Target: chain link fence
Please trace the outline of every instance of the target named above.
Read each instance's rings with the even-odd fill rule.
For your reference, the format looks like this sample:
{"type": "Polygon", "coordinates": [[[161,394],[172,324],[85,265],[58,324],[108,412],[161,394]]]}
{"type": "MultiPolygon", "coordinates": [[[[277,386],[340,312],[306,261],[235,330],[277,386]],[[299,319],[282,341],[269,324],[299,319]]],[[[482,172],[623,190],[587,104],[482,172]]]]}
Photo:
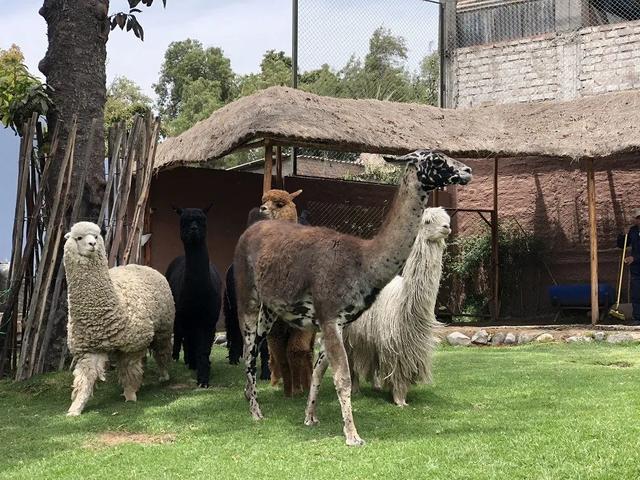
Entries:
{"type": "MultiPolygon", "coordinates": [[[[297,87],[317,94],[348,98],[366,98],[437,105],[439,101],[440,66],[439,45],[441,4],[433,0],[389,0],[385,1],[341,0],[294,0],[294,8],[297,3],[297,24],[294,17],[294,45],[297,39],[297,51],[294,47],[294,64],[298,68],[297,87]]],[[[329,152],[313,149],[307,149],[299,153],[308,156],[322,157],[344,161],[357,161],[360,152],[329,152]]]]}
{"type": "Polygon", "coordinates": [[[459,0],[457,4],[457,47],[465,47],[519,39],[551,32],[566,32],[591,26],[615,24],[630,21],[640,20],[640,0],[505,0],[501,2],[484,2],[476,0],[459,0]]]}

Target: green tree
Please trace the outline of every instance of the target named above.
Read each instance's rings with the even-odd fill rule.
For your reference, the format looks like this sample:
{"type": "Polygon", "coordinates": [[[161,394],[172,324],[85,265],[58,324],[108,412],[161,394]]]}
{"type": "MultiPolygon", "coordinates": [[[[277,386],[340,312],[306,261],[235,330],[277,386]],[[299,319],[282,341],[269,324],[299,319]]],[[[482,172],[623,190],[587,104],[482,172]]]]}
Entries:
{"type": "Polygon", "coordinates": [[[212,113],[223,105],[222,100],[222,87],[218,81],[214,81],[202,78],[198,79],[187,84],[183,90],[180,105],[180,109],[177,117],[169,122],[167,127],[169,135],[173,136],[178,135],[192,126],[199,121],[209,117],[212,113]]]}
{"type": "Polygon", "coordinates": [[[282,51],[269,50],[264,55],[260,65],[260,74],[250,74],[240,78],[239,84],[240,86],[240,95],[244,96],[252,94],[259,90],[278,85],[282,86],[291,84],[292,60],[282,51]]]}
{"type": "Polygon", "coordinates": [[[235,98],[234,74],[231,68],[230,60],[226,57],[221,49],[214,47],[204,48],[201,42],[191,39],[187,39],[183,41],[172,42],[166,50],[159,80],[153,87],[158,97],[158,105],[161,115],[168,120],[175,119],[179,115],[183,98],[183,91],[190,83],[200,79],[211,82],[219,82],[219,98],[221,105],[235,98]]]}
{"type": "Polygon", "coordinates": [[[298,83],[300,89],[320,95],[339,97],[343,96],[343,87],[341,78],[327,64],[323,64],[320,69],[308,71],[301,74],[298,83]]]}
{"type": "Polygon", "coordinates": [[[439,52],[436,51],[424,57],[420,65],[420,72],[413,85],[417,102],[437,106],[439,102],[440,64],[440,59],[439,52]]]}
{"type": "Polygon", "coordinates": [[[24,63],[24,57],[18,46],[12,45],[8,50],[0,49],[0,122],[6,127],[11,127],[16,133],[21,134],[21,128],[34,112],[45,116],[51,105],[51,100],[44,85],[36,78],[30,74],[24,63]]]}
{"type": "Polygon", "coordinates": [[[105,126],[111,126],[123,120],[130,124],[134,116],[138,114],[145,115],[152,110],[152,99],[143,93],[139,85],[124,76],[121,76],[114,79],[107,91],[107,97],[105,105],[105,126]]]}

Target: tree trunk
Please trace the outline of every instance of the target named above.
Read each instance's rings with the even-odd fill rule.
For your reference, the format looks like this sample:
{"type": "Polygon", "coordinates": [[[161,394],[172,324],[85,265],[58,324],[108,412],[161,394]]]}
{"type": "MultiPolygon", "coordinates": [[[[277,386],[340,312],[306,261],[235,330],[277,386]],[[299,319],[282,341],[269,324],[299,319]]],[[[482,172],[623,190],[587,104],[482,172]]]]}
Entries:
{"type": "MultiPolygon", "coordinates": [[[[48,116],[49,132],[53,132],[55,125],[59,124],[59,145],[66,145],[73,117],[77,115],[77,132],[71,193],[74,199],[78,194],[84,194],[78,218],[82,220],[97,221],[105,186],[104,177],[105,146],[104,141],[104,107],[106,99],[106,44],[109,32],[108,10],[110,0],[45,0],[39,12],[47,22],[48,32],[48,49],[38,68],[46,77],[48,85],[52,88],[51,96],[55,107],[48,116]],[[86,184],[83,192],[78,192],[83,163],[88,161],[86,184]],[[96,129],[94,140],[89,148],[90,131],[93,125],[96,129]]],[[[66,314],[66,302],[62,302],[55,316],[57,320],[45,362],[49,368],[59,363],[60,354],[64,351],[66,314]]],[[[55,156],[49,186],[56,184],[60,164],[65,154],[64,148],[59,148],[55,156]]],[[[52,205],[52,199],[47,196],[47,204],[52,205]]],[[[68,224],[70,212],[66,212],[66,221],[68,224]]]]}
{"type": "MultiPolygon", "coordinates": [[[[99,119],[96,139],[104,139],[104,107],[106,99],[106,44],[109,32],[108,12],[109,0],[45,0],[40,12],[48,24],[48,50],[38,66],[53,90],[52,97],[54,108],[48,119],[50,131],[60,121],[59,145],[66,145],[72,117],[77,113],[78,123],[72,187],[74,198],[78,193],[78,180],[82,170],[78,168],[85,159],[89,162],[88,169],[86,196],[83,201],[80,218],[97,221],[104,185],[104,141],[96,140],[90,153],[86,150],[93,118],[99,119]]],[[[54,160],[54,165],[62,160],[65,150],[60,148],[54,160]]],[[[52,183],[57,180],[53,174],[52,183]]]]}

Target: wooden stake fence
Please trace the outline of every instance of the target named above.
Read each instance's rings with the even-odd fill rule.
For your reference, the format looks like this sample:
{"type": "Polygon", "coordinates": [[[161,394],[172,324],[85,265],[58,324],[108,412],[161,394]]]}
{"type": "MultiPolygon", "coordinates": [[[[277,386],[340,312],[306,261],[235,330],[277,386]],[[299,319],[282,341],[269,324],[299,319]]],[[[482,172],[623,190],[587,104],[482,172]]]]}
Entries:
{"type": "MultiPolygon", "coordinates": [[[[100,128],[98,121],[93,122],[87,147],[80,157],[75,155],[77,125],[74,117],[61,165],[56,166],[59,175],[48,205],[45,196],[53,171],[51,161],[58,147],[58,131],[50,135],[50,148],[45,148],[46,131],[35,115],[23,128],[19,160],[19,174],[16,201],[10,274],[10,287],[0,327],[0,378],[10,372],[18,381],[46,371],[48,356],[60,318],[67,313],[59,308],[65,305],[66,285],[62,256],[63,235],[79,218],[92,148],[96,141],[104,141],[97,134],[100,128]],[[71,192],[73,170],[79,171],[78,192],[71,192]],[[70,198],[75,200],[70,212],[70,198]]],[[[149,224],[147,202],[160,126],[159,119],[136,117],[130,132],[123,122],[110,129],[105,190],[98,219],[87,219],[96,222],[106,229],[105,237],[110,266],[136,262],[142,259],[140,243],[145,227],[149,224]]],[[[60,370],[65,366],[66,340],[58,362],[60,370]]]]}

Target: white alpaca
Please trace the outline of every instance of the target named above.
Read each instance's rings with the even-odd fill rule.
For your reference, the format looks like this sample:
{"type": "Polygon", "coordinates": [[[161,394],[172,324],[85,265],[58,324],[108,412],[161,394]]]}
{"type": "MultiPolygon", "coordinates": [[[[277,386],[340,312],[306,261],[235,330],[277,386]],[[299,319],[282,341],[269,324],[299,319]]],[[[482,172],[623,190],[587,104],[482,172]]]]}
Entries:
{"type": "Polygon", "coordinates": [[[358,391],[358,376],[372,380],[376,389],[382,386],[391,389],[394,403],[399,406],[406,406],[406,395],[410,385],[431,380],[431,359],[434,346],[433,328],[436,324],[435,313],[435,304],[441,278],[443,253],[446,247],[445,239],[451,232],[449,215],[441,208],[427,208],[423,213],[419,232],[403,270],[402,276],[396,276],[382,291],[370,308],[356,321],[344,328],[343,336],[352,374],[352,391],[358,391]]]}
{"type": "Polygon", "coordinates": [[[167,367],[171,360],[171,339],[175,310],[173,298],[165,277],[151,268],[137,265],[130,265],[109,269],[99,226],[89,222],[79,222],[65,235],[64,262],[68,287],[68,344],[75,361],[72,403],[66,415],[79,416],[92,394],[95,381],[105,379],[105,365],[110,354],[116,359],[119,379],[126,401],[136,401],[136,394],[142,382],[143,372],[143,359],[148,348],[152,349],[161,374],[161,381],[169,379],[167,367]]]}

